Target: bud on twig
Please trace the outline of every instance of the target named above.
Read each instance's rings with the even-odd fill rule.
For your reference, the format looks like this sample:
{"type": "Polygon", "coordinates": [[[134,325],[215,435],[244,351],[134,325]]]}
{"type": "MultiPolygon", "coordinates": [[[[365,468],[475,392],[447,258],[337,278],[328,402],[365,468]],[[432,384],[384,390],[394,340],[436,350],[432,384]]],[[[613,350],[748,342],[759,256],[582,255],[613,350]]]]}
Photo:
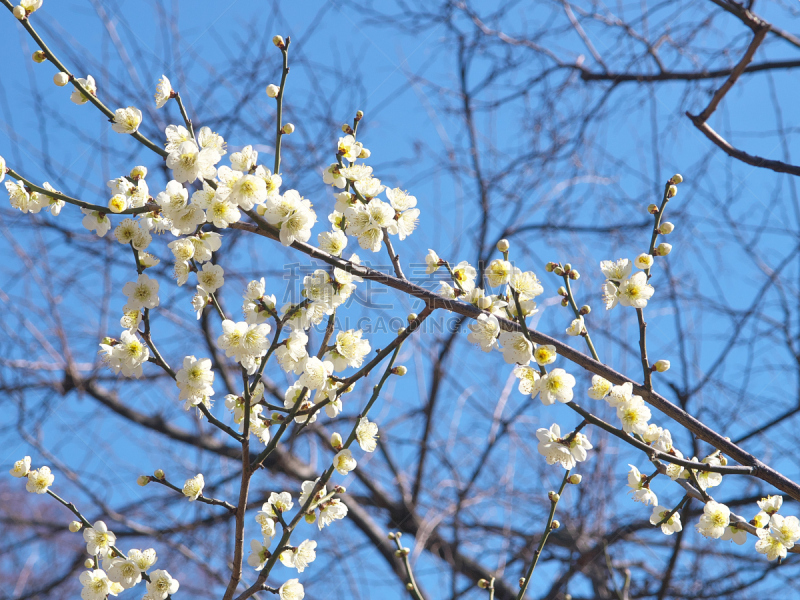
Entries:
{"type": "Polygon", "coordinates": [[[559,521],[554,519],[551,525],[551,529],[554,530],[558,529],[561,525],[559,521]]]}
{"type": "Polygon", "coordinates": [[[592,308],[588,305],[584,305],[580,308],[579,313],[582,315],[586,315],[590,313],[592,308]]]}
{"type": "Polygon", "coordinates": [[[277,47],[282,48],[285,46],[284,38],[283,37],[279,35],[275,35],[272,39],[273,44],[277,47]]]}
{"type": "Polygon", "coordinates": [[[330,441],[332,448],[338,451],[342,448],[343,444],[342,437],[338,432],[334,432],[331,436],[331,440],[330,441]]]}
{"type": "Polygon", "coordinates": [[[26,18],[27,14],[27,13],[24,7],[20,5],[17,6],[13,8],[13,14],[18,20],[22,20],[26,18]]]}
{"type": "Polygon", "coordinates": [[[656,361],[652,368],[657,372],[662,373],[668,371],[670,367],[670,361],[668,360],[663,359],[656,361]]]}
{"type": "Polygon", "coordinates": [[[88,569],[93,569],[95,565],[93,559],[89,558],[87,559],[86,559],[84,563],[84,567],[88,569]]]}
{"type": "Polygon", "coordinates": [[[364,114],[362,110],[358,110],[356,113],[355,118],[356,121],[359,121],[363,118],[364,114]]]}
{"type": "Polygon", "coordinates": [[[498,251],[502,252],[506,252],[510,249],[510,244],[508,240],[506,239],[502,239],[497,242],[496,248],[497,246],[498,251]]]}
{"type": "Polygon", "coordinates": [[[32,58],[34,62],[39,63],[41,63],[47,60],[46,54],[42,51],[41,50],[37,50],[32,54],[32,58]]]}
{"type": "Polygon", "coordinates": [[[582,480],[582,476],[579,474],[573,474],[569,476],[568,481],[571,484],[575,485],[579,484],[582,480]]]}
{"type": "Polygon", "coordinates": [[[679,184],[683,182],[683,178],[680,174],[676,174],[671,178],[671,182],[674,184],[679,184]]]}
{"type": "Polygon", "coordinates": [[[266,93],[268,97],[272,98],[276,98],[280,91],[280,87],[274,84],[270,84],[266,86],[266,93]]]}
{"type": "Polygon", "coordinates": [[[667,192],[667,198],[672,198],[676,196],[677,194],[677,186],[673,185],[670,185],[667,192]]]}
{"type": "Polygon", "coordinates": [[[578,280],[580,277],[580,273],[576,270],[570,270],[569,273],[569,278],[573,280],[578,280]]]}
{"type": "Polygon", "coordinates": [[[549,491],[548,496],[549,500],[554,503],[559,501],[560,497],[560,495],[554,491],[549,491]]]}
{"type": "Polygon", "coordinates": [[[482,310],[486,310],[490,308],[492,304],[492,302],[490,298],[485,296],[483,296],[478,299],[477,304],[478,308],[482,310]]]}
{"type": "Polygon", "coordinates": [[[410,323],[414,321],[418,318],[418,315],[415,313],[409,313],[409,315],[407,317],[407,321],[410,323]]]}
{"type": "Polygon", "coordinates": [[[60,87],[66,86],[69,81],[69,76],[64,72],[59,72],[54,76],[53,80],[55,84],[60,87]]]}
{"type": "Polygon", "coordinates": [[[149,484],[150,482],[150,477],[145,475],[142,475],[137,478],[137,483],[138,485],[143,487],[149,484]]]}
{"type": "Polygon", "coordinates": [[[658,256],[665,256],[670,253],[672,249],[672,245],[664,242],[662,242],[656,247],[655,251],[658,256]]]}
{"type": "Polygon", "coordinates": [[[405,366],[401,365],[400,366],[394,367],[391,372],[395,375],[399,376],[403,376],[407,374],[407,369],[405,366]]]}
{"type": "Polygon", "coordinates": [[[155,478],[161,480],[165,478],[165,474],[163,470],[161,469],[157,469],[154,473],[155,478]]]}
{"type": "Polygon", "coordinates": [[[667,235],[671,233],[674,229],[674,224],[670,222],[663,222],[660,226],[658,232],[663,235],[667,235]]]}
{"type": "Polygon", "coordinates": [[[562,296],[566,296],[567,294],[566,288],[564,286],[560,286],[557,290],[557,294],[561,295],[562,296]]]}
{"type": "Polygon", "coordinates": [[[490,584],[489,583],[486,579],[480,579],[477,583],[477,587],[484,589],[488,589],[490,584]]]}
{"type": "Polygon", "coordinates": [[[653,214],[655,214],[659,212],[659,210],[657,205],[650,203],[647,208],[648,213],[653,214]]]}
{"type": "Polygon", "coordinates": [[[291,123],[288,123],[284,125],[282,129],[282,133],[286,135],[292,134],[295,130],[295,126],[291,123]]]}
{"type": "Polygon", "coordinates": [[[69,531],[74,533],[75,532],[79,532],[83,525],[80,521],[72,521],[69,525],[69,531]]]}

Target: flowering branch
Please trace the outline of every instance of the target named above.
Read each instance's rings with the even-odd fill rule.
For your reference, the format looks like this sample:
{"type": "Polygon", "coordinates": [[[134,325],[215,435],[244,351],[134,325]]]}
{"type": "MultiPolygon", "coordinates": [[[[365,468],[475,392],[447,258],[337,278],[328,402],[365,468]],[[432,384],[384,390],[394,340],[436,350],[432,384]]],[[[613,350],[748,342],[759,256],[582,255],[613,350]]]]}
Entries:
{"type": "MultiPolygon", "coordinates": [[[[236,512],[236,508],[228,502],[205,496],[201,492],[200,495],[195,498],[196,501],[206,504],[218,506],[221,506],[232,512],[236,512]]],[[[142,477],[147,479],[147,481],[160,484],[181,494],[184,493],[182,489],[168,481],[165,477],[160,478],[153,476],[147,475],[142,477]]]]}
{"type": "Polygon", "coordinates": [[[408,548],[403,547],[400,541],[402,534],[401,532],[389,532],[389,539],[395,542],[397,547],[395,554],[402,559],[408,579],[406,586],[407,589],[414,600],[425,600],[415,580],[410,562],[408,557],[410,552],[408,548]]]}

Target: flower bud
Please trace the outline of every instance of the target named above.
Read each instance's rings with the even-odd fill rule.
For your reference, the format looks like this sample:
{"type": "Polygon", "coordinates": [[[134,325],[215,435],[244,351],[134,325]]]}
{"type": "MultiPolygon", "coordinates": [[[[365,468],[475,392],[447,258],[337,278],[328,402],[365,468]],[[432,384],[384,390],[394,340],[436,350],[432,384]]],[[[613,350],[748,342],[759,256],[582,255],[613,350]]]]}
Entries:
{"type": "Polygon", "coordinates": [[[311,513],[306,513],[304,516],[305,521],[310,524],[313,524],[316,520],[316,513],[314,512],[309,512],[311,513]]]}
{"type": "Polygon", "coordinates": [[[365,148],[362,148],[362,150],[360,154],[359,153],[359,158],[364,159],[368,159],[371,155],[371,151],[365,148]]]}
{"type": "Polygon", "coordinates": [[[548,497],[551,502],[558,502],[560,498],[560,495],[554,491],[550,491],[548,494],[548,497]]]}
{"type": "Polygon", "coordinates": [[[407,321],[410,323],[414,321],[418,318],[418,315],[415,313],[409,313],[409,315],[407,317],[407,321]]]}
{"type": "Polygon", "coordinates": [[[410,582],[406,584],[406,588],[408,591],[412,591],[414,589],[414,585],[410,582]]]}
{"type": "Polygon", "coordinates": [[[130,173],[130,178],[134,180],[144,179],[148,172],[146,167],[142,166],[135,166],[130,173]]]}
{"type": "Polygon", "coordinates": [[[80,521],[71,521],[69,525],[69,531],[74,533],[75,532],[79,532],[83,525],[80,521]]]}
{"type": "Polygon", "coordinates": [[[662,373],[668,371],[670,367],[670,360],[660,359],[654,364],[654,368],[657,372],[662,373]]]}
{"type": "Polygon", "coordinates": [[[583,305],[580,309],[579,311],[581,315],[586,315],[590,313],[592,308],[588,305],[583,305]]]}
{"type": "Polygon", "coordinates": [[[563,307],[567,307],[569,304],[567,297],[564,297],[561,301],[561,306],[563,307]]]}
{"type": "Polygon", "coordinates": [[[389,532],[388,535],[388,539],[391,540],[395,540],[396,536],[394,532],[389,532]]]}
{"type": "Polygon", "coordinates": [[[398,376],[403,376],[407,374],[407,369],[405,366],[402,365],[395,367],[392,369],[392,373],[398,376]]]}
{"type": "Polygon", "coordinates": [[[553,269],[553,273],[558,276],[563,276],[564,274],[564,270],[559,266],[555,266],[553,269]]]}
{"type": "Polygon", "coordinates": [[[283,126],[282,131],[283,133],[287,135],[291,134],[295,131],[295,127],[292,123],[288,123],[283,126]]]}
{"type": "Polygon", "coordinates": [[[335,486],[333,491],[336,493],[341,494],[342,494],[346,493],[346,489],[344,486],[338,485],[336,486],[335,486]]]}
{"type": "Polygon", "coordinates": [[[578,484],[582,481],[582,476],[579,474],[573,474],[569,476],[568,481],[571,484],[577,485],[578,484]]]}
{"type": "Polygon", "coordinates": [[[94,560],[90,558],[87,558],[84,563],[84,567],[88,569],[93,569],[95,565],[94,560]]]}
{"type": "Polygon", "coordinates": [[[154,473],[155,478],[160,480],[165,478],[165,474],[163,470],[161,469],[157,469],[154,473]]]}
{"type": "Polygon", "coordinates": [[[527,580],[523,577],[520,577],[518,583],[520,588],[521,588],[525,585],[526,581],[527,580]]]}
{"type": "Polygon", "coordinates": [[[348,123],[344,123],[341,127],[342,132],[347,133],[345,134],[350,134],[352,133],[352,129],[350,125],[348,123]]]}
{"type": "Polygon", "coordinates": [[[656,247],[656,252],[658,256],[665,256],[670,253],[672,249],[672,245],[664,242],[662,242],[656,247]]]}
{"type": "Polygon", "coordinates": [[[650,203],[647,208],[648,213],[653,214],[655,214],[659,212],[659,210],[657,205],[650,203]]]}
{"type": "Polygon", "coordinates": [[[564,286],[560,286],[557,290],[557,294],[561,295],[562,296],[566,296],[567,294],[566,288],[564,286]]]}
{"type": "Polygon", "coordinates": [[[285,45],[283,37],[279,35],[275,35],[272,39],[273,44],[277,47],[281,48],[285,45]]]}
{"type": "Polygon", "coordinates": [[[33,61],[37,63],[41,63],[48,59],[47,58],[44,52],[40,50],[38,50],[33,53],[32,57],[33,61]]]}
{"type": "Polygon", "coordinates": [[[330,441],[332,448],[338,451],[342,448],[343,444],[342,437],[338,432],[334,432],[331,436],[331,440],[330,441]]]}
{"type": "Polygon", "coordinates": [[[147,486],[150,482],[150,477],[145,475],[142,475],[137,478],[137,484],[142,487],[147,486]]]}
{"type": "Polygon", "coordinates": [[[667,192],[667,198],[671,198],[676,196],[677,194],[677,186],[673,185],[670,185],[667,192]]]}
{"type": "Polygon", "coordinates": [[[663,235],[667,235],[671,233],[674,229],[674,224],[670,222],[665,222],[660,225],[659,229],[659,233],[663,235]]]}
{"type": "Polygon", "coordinates": [[[358,110],[356,113],[355,118],[358,122],[359,121],[363,118],[364,114],[362,110],[358,110]]]}
{"type": "Polygon", "coordinates": [[[477,583],[477,587],[484,589],[488,589],[490,584],[488,583],[490,582],[485,579],[480,579],[477,583]]]}
{"type": "Polygon", "coordinates": [[[576,270],[570,270],[569,273],[569,278],[573,280],[578,280],[580,277],[580,273],[576,270]]]}
{"type": "Polygon", "coordinates": [[[111,212],[116,214],[121,212],[127,208],[127,200],[125,196],[121,194],[117,194],[110,199],[108,205],[111,212]]]}
{"type": "Polygon", "coordinates": [[[59,72],[54,76],[53,80],[55,84],[60,87],[66,86],[69,81],[69,76],[64,72],[59,72]]]}
{"type": "Polygon", "coordinates": [[[490,298],[485,296],[483,296],[478,299],[477,304],[478,308],[482,310],[486,310],[490,308],[492,304],[492,302],[490,298]]]}
{"type": "Polygon", "coordinates": [[[402,335],[406,330],[406,328],[402,327],[397,330],[398,335],[402,335]]]}
{"type": "Polygon", "coordinates": [[[409,556],[410,551],[409,549],[404,547],[399,549],[395,551],[395,555],[399,557],[409,556]]]}
{"type": "Polygon", "coordinates": [[[270,84],[266,86],[266,93],[269,98],[276,98],[280,92],[280,88],[276,85],[274,84],[270,84]]]}
{"type": "Polygon", "coordinates": [[[679,184],[683,182],[683,177],[679,174],[675,174],[671,179],[672,183],[675,184],[679,184]]]}
{"type": "Polygon", "coordinates": [[[497,242],[496,248],[497,246],[498,251],[502,252],[506,252],[510,249],[510,244],[508,240],[506,239],[502,239],[497,242]]]}
{"type": "Polygon", "coordinates": [[[567,264],[564,264],[563,269],[566,273],[567,272],[571,271],[572,267],[573,266],[569,263],[565,263],[567,264]]]}
{"type": "Polygon", "coordinates": [[[25,19],[27,15],[26,11],[24,7],[20,5],[17,6],[13,8],[13,14],[18,20],[22,20],[25,19]]]}
{"type": "Polygon", "coordinates": [[[553,520],[551,525],[551,529],[554,530],[558,529],[561,525],[559,521],[557,520],[553,520]]]}
{"type": "Polygon", "coordinates": [[[725,466],[728,464],[728,460],[727,459],[724,455],[720,454],[719,458],[721,466],[725,466]]]}
{"type": "Polygon", "coordinates": [[[548,272],[553,272],[556,266],[556,264],[552,262],[548,262],[545,266],[545,271],[548,272]]]}

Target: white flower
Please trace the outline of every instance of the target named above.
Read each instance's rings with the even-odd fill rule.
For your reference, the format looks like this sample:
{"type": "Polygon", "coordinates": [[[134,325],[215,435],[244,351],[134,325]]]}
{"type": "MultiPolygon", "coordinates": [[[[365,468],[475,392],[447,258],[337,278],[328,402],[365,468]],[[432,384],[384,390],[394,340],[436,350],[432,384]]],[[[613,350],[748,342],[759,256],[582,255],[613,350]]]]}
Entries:
{"type": "Polygon", "coordinates": [[[529,271],[524,273],[518,268],[514,268],[509,280],[510,287],[519,294],[521,300],[529,300],[543,293],[543,287],[534,273],[529,271]]]}
{"type": "Polygon", "coordinates": [[[600,267],[606,279],[617,281],[621,281],[627,278],[631,272],[632,268],[631,261],[628,259],[618,259],[616,262],[612,261],[601,261],[600,267]]]}
{"type": "Polygon", "coordinates": [[[714,501],[708,501],[704,507],[704,513],[701,517],[699,522],[696,526],[697,531],[705,537],[715,538],[719,538],[723,536],[727,527],[730,522],[730,511],[728,507],[714,501]]]}
{"type": "Polygon", "coordinates": [[[267,222],[280,228],[280,241],[285,246],[289,246],[297,240],[305,242],[310,238],[311,229],[316,220],[316,216],[309,201],[301,197],[297,190],[288,190],[282,195],[269,196],[265,205],[263,215],[267,222]]]}
{"type": "Polygon", "coordinates": [[[760,553],[765,554],[770,561],[779,558],[784,559],[787,554],[787,548],[783,545],[781,541],[773,536],[764,529],[758,529],[756,532],[759,539],[756,543],[755,546],[756,551],[760,553]]]}
{"type": "Polygon", "coordinates": [[[756,502],[760,509],[770,515],[774,514],[779,511],[782,505],[783,501],[782,496],[778,495],[770,495],[756,502]]]}
{"type": "Polygon", "coordinates": [[[551,364],[556,361],[557,355],[555,346],[549,345],[540,345],[533,351],[533,358],[539,366],[551,364]]]}
{"type": "Polygon", "coordinates": [[[306,540],[293,550],[285,550],[279,557],[284,566],[296,568],[299,572],[303,572],[307,565],[315,560],[316,556],[315,550],[317,543],[312,540],[306,540]]]}
{"type": "Polygon", "coordinates": [[[2,182],[5,177],[6,166],[6,162],[4,158],[0,155],[0,182],[2,182]]]}
{"type": "Polygon", "coordinates": [[[265,540],[270,540],[276,535],[275,521],[265,513],[263,511],[259,511],[255,518],[256,522],[260,524],[262,535],[265,540]]]}
{"type": "MultiPolygon", "coordinates": [[[[85,216],[82,220],[82,224],[88,231],[96,231],[98,237],[102,237],[107,233],[111,226],[111,223],[107,216],[96,211],[92,211],[81,207],[81,210],[85,216]]],[[[12,182],[6,182],[6,187],[12,182]]]]}
{"type": "Polygon", "coordinates": [[[266,183],[264,179],[251,174],[245,174],[236,180],[230,189],[230,193],[227,197],[228,201],[236,204],[244,210],[248,210],[252,209],[254,205],[261,204],[267,199],[268,195],[266,183]]]}
{"type": "Polygon", "coordinates": [[[644,478],[635,466],[629,465],[631,468],[628,475],[628,486],[632,489],[629,491],[633,496],[634,501],[640,502],[646,505],[658,505],[657,495],[649,489],[649,481],[645,482],[644,478]]]}
{"type": "Polygon", "coordinates": [[[24,458],[15,462],[13,467],[10,471],[11,475],[18,478],[27,477],[29,472],[30,472],[31,458],[30,456],[25,456],[24,458]]]}
{"type": "Polygon", "coordinates": [[[635,259],[634,264],[636,268],[644,270],[649,269],[654,265],[654,259],[652,255],[646,253],[642,253],[635,259]]]}
{"type": "Polygon", "coordinates": [[[224,270],[222,266],[209,263],[203,264],[203,269],[197,273],[198,287],[200,288],[209,294],[216,292],[224,283],[224,270]]]}
{"type": "Polygon", "coordinates": [[[608,281],[601,286],[602,299],[607,311],[615,307],[619,299],[618,292],[618,287],[610,281],[608,281]]]}
{"type": "Polygon", "coordinates": [[[139,275],[135,282],[129,282],[124,285],[122,291],[128,298],[127,306],[132,310],[144,308],[151,309],[155,308],[159,303],[158,290],[159,292],[159,284],[157,280],[149,278],[145,273],[139,275]]]}
{"type": "Polygon", "coordinates": [[[146,585],[148,594],[155,600],[165,600],[168,596],[176,593],[179,588],[179,582],[171,577],[169,573],[165,570],[157,570],[150,574],[150,580],[146,585]]]}
{"type": "Polygon", "coordinates": [[[623,429],[626,433],[636,433],[643,436],[646,432],[648,427],[648,422],[651,417],[651,412],[640,396],[633,396],[629,402],[620,403],[617,407],[617,416],[622,423],[623,429]]]}
{"type": "Polygon", "coordinates": [[[488,282],[491,287],[495,287],[507,284],[513,271],[513,267],[509,261],[498,259],[494,259],[489,265],[486,271],[486,275],[488,282]]]}
{"type": "Polygon", "coordinates": [[[135,561],[129,558],[116,558],[111,561],[111,564],[108,569],[108,577],[112,582],[119,583],[124,589],[128,589],[134,586],[140,582],[142,578],[141,570],[135,561]]]}
{"type": "Polygon", "coordinates": [[[499,343],[502,349],[505,362],[511,364],[517,363],[518,364],[527,365],[532,358],[533,347],[531,343],[522,332],[510,332],[502,331],[499,335],[499,343]]]}
{"type": "Polygon", "coordinates": [[[214,394],[213,386],[214,374],[211,368],[211,359],[197,359],[193,356],[184,357],[183,366],[176,374],[176,384],[180,390],[179,400],[186,400],[186,409],[190,406],[200,404],[208,397],[214,394]]]}
{"type": "MultiPolygon", "coordinates": [[[[78,78],[74,81],[81,84],[91,95],[96,95],[97,88],[95,81],[91,75],[87,75],[86,79],[78,78]]],[[[77,105],[82,105],[89,101],[89,98],[81,91],[76,86],[70,97],[70,100],[77,105]]]]}
{"type": "Polygon", "coordinates": [[[378,428],[377,424],[370,422],[366,417],[362,417],[360,420],[356,430],[356,438],[362,450],[366,452],[373,452],[377,446],[378,428]]]}
{"type": "Polygon", "coordinates": [[[323,361],[316,357],[311,357],[304,364],[303,372],[298,381],[299,385],[307,387],[311,390],[320,390],[325,387],[329,377],[333,372],[333,364],[329,361],[323,361]]]}
{"type": "Polygon", "coordinates": [[[546,405],[551,405],[557,400],[562,403],[566,403],[571,401],[573,397],[573,388],[575,384],[575,378],[563,369],[558,368],[545,375],[541,376],[537,382],[535,391],[538,391],[542,403],[546,405]]]}
{"type": "Polygon", "coordinates": [[[49,467],[44,466],[36,470],[30,470],[27,474],[26,490],[31,493],[42,494],[47,492],[48,488],[52,485],[54,478],[49,467]]]}
{"type": "Polygon", "coordinates": [[[243,172],[247,172],[256,166],[258,158],[258,152],[254,150],[251,145],[246,145],[241,151],[232,153],[230,159],[233,169],[243,172]]]}
{"type": "Polygon", "coordinates": [[[257,359],[266,354],[269,343],[267,336],[271,328],[269,324],[265,323],[249,325],[245,322],[236,323],[227,319],[222,322],[223,333],[217,339],[217,345],[226,351],[226,356],[233,357],[251,374],[255,373],[257,366],[257,359]]]}
{"type": "Polygon", "coordinates": [[[289,510],[293,507],[293,502],[288,491],[279,493],[272,492],[269,497],[268,501],[262,505],[262,512],[267,516],[271,518],[278,518],[278,515],[289,510]]]}
{"type": "Polygon", "coordinates": [[[474,324],[470,324],[469,328],[471,332],[468,336],[468,341],[479,345],[484,352],[489,352],[494,348],[498,348],[497,340],[500,330],[498,319],[493,315],[480,314],[474,324]]]}
{"type": "Polygon", "coordinates": [[[343,449],[336,454],[333,461],[333,465],[340,474],[346,475],[351,471],[355,469],[357,465],[357,461],[353,458],[352,453],[349,449],[343,449]]]}
{"type": "Polygon", "coordinates": [[[347,244],[347,237],[342,230],[337,229],[332,231],[321,232],[318,236],[318,243],[320,248],[326,252],[334,256],[340,256],[347,244]]]}
{"type": "Polygon", "coordinates": [[[287,372],[292,371],[298,375],[303,372],[305,360],[308,356],[306,345],[308,342],[308,337],[302,329],[294,329],[285,341],[285,345],[280,346],[275,352],[279,364],[283,370],[287,372]]]}
{"type": "Polygon", "coordinates": [[[126,134],[131,134],[136,132],[142,120],[142,114],[140,110],[134,107],[129,107],[125,108],[116,109],[112,129],[116,132],[126,134]]]}
{"type": "Polygon", "coordinates": [[[83,537],[87,544],[87,553],[92,556],[98,555],[105,556],[116,542],[116,537],[114,533],[108,530],[106,524],[102,521],[96,521],[92,527],[84,529],[83,533],[83,537]]]}
{"type": "Polygon", "coordinates": [[[581,335],[586,331],[584,321],[582,316],[573,320],[570,325],[566,330],[567,335],[573,336],[577,336],[581,335]]]}
{"type": "Polygon", "coordinates": [[[619,301],[621,305],[637,308],[643,308],[647,305],[647,301],[651,298],[654,292],[654,288],[647,283],[647,276],[643,271],[639,271],[632,276],[621,283],[618,292],[619,301]]]}
{"type": "Polygon", "coordinates": [[[358,237],[359,245],[363,248],[376,252],[380,250],[383,237],[383,228],[392,234],[397,233],[394,209],[388,204],[374,197],[365,205],[358,204],[348,208],[345,214],[347,218],[347,233],[358,237]]]}
{"type": "Polygon", "coordinates": [[[606,397],[609,393],[611,391],[612,385],[609,381],[598,375],[594,375],[592,378],[592,384],[587,393],[589,397],[596,400],[600,400],[606,397]]]}
{"type": "Polygon", "coordinates": [[[303,585],[299,583],[299,579],[291,579],[279,587],[279,596],[280,600],[301,600],[305,597],[303,585]]]}
{"type": "Polygon", "coordinates": [[[740,529],[734,523],[730,523],[725,529],[725,532],[721,538],[721,540],[732,541],[739,545],[743,545],[747,540],[747,531],[740,529]]]}
{"type": "MultiPolygon", "coordinates": [[[[295,384],[287,389],[284,395],[284,407],[288,409],[292,410],[300,399],[301,394],[305,387],[299,384],[295,384]]],[[[299,415],[294,418],[295,422],[300,423],[304,423],[307,421],[311,423],[315,422],[319,412],[315,412],[310,418],[307,414],[303,415],[299,415]]],[[[307,410],[312,408],[313,404],[306,393],[303,398],[301,405],[297,410],[307,410]]]]}
{"type": "Polygon", "coordinates": [[[630,402],[633,397],[632,390],[633,392],[632,383],[627,382],[619,386],[613,386],[605,399],[611,407],[615,408],[619,406],[620,404],[630,402]]]}
{"type": "Polygon", "coordinates": [[[340,499],[334,498],[320,507],[320,513],[318,521],[318,528],[321,530],[325,525],[330,525],[333,521],[342,519],[348,514],[348,508],[340,499]]]}
{"type": "Polygon", "coordinates": [[[526,365],[520,365],[515,367],[513,373],[520,380],[518,387],[521,394],[530,395],[536,393],[536,389],[537,383],[540,377],[540,373],[536,370],[526,365]]]}
{"type": "Polygon", "coordinates": [[[797,517],[793,516],[785,517],[777,514],[773,514],[770,519],[770,534],[781,542],[787,548],[792,548],[796,542],[800,539],[800,522],[797,517]]]}
{"type": "Polygon", "coordinates": [[[221,158],[217,151],[213,149],[200,149],[192,139],[180,143],[166,158],[167,167],[173,170],[174,181],[191,183],[199,179],[212,179],[216,173],[215,165],[221,158]]]}
{"type": "Polygon", "coordinates": [[[156,551],[151,548],[140,552],[138,549],[133,549],[128,552],[128,558],[133,561],[142,572],[145,572],[156,563],[157,559],[156,551]]]}
{"type": "Polygon", "coordinates": [[[204,487],[204,478],[202,474],[199,474],[194,477],[187,479],[183,487],[183,494],[191,501],[195,501],[202,495],[202,491],[204,487]]]}
{"type": "Polygon", "coordinates": [[[474,281],[477,275],[475,268],[470,265],[467,261],[462,261],[452,269],[454,282],[455,281],[464,292],[470,292],[475,286],[474,281]]]}
{"type": "Polygon", "coordinates": [[[557,463],[561,464],[566,469],[571,469],[576,465],[576,460],[566,445],[561,443],[560,428],[558,424],[553,424],[549,429],[543,428],[538,429],[536,435],[539,442],[537,449],[539,453],[545,457],[547,463],[551,465],[557,463]]]}
{"type": "MultiPolygon", "coordinates": [[[[682,526],[679,513],[675,512],[669,519],[660,525],[662,532],[666,535],[671,535],[674,533],[682,530],[682,526]]],[[[670,513],[671,509],[658,505],[653,508],[653,512],[650,521],[652,525],[657,525],[670,513]]]]}
{"type": "Polygon", "coordinates": [[[327,185],[331,185],[338,188],[344,188],[347,184],[346,178],[340,174],[340,168],[338,163],[333,163],[323,171],[323,183],[327,185]]]}
{"type": "Polygon", "coordinates": [[[440,259],[434,250],[430,249],[425,258],[426,264],[426,274],[430,275],[439,269],[440,264],[440,259]]]}
{"type": "Polygon", "coordinates": [[[269,546],[263,544],[257,540],[251,540],[251,552],[247,560],[248,564],[256,570],[259,571],[263,569],[269,557],[269,546]]]}
{"type": "Polygon", "coordinates": [[[365,357],[370,352],[371,348],[369,341],[362,338],[362,330],[348,330],[337,333],[335,344],[335,348],[326,354],[325,358],[331,361],[336,371],[341,371],[349,367],[357,368],[361,366],[365,357]]]}
{"type": "Polygon", "coordinates": [[[80,583],[84,586],[81,595],[82,600],[105,600],[108,595],[111,591],[111,582],[106,573],[102,570],[98,569],[90,571],[84,571],[79,578],[80,583]]]}
{"type": "MultiPolygon", "coordinates": [[[[703,490],[720,485],[722,478],[722,474],[708,471],[696,471],[696,478],[699,485],[703,490]]],[[[721,462],[718,457],[715,456],[711,457],[707,457],[702,460],[703,463],[716,466],[720,466],[721,462]]]]}
{"type": "Polygon", "coordinates": [[[162,108],[171,97],[173,90],[169,79],[163,74],[157,85],[156,92],[154,96],[155,98],[157,108],[162,108]]]}

